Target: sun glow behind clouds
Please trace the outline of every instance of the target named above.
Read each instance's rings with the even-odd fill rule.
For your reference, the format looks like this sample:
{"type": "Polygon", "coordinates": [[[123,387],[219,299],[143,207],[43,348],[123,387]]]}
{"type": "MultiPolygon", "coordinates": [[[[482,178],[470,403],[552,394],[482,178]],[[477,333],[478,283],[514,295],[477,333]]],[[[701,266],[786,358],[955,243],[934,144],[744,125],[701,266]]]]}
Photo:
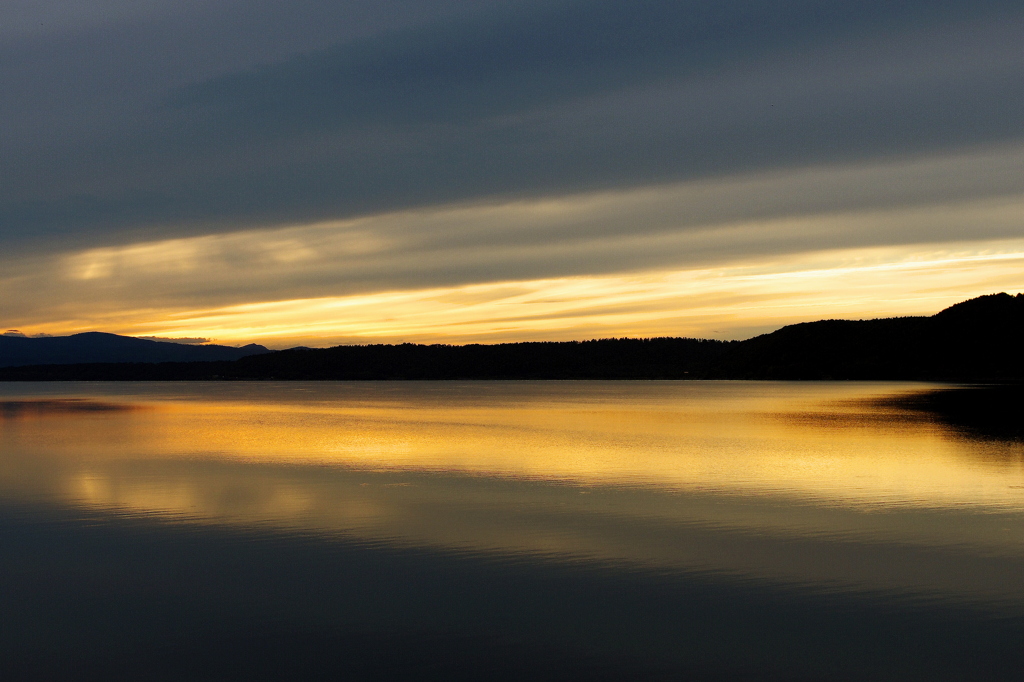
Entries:
{"type": "Polygon", "coordinates": [[[261,342],[274,347],[362,342],[452,342],[577,339],[614,336],[689,336],[741,339],[791,323],[830,317],[862,318],[933,313],[966,297],[1024,289],[1024,147],[1015,147],[908,161],[802,169],[574,195],[405,210],[341,220],[107,246],[31,257],[0,256],[0,297],[4,327],[58,335],[96,329],[140,336],[211,338],[223,343],[261,342]]]}
{"type": "Polygon", "coordinates": [[[149,319],[122,319],[122,333],[213,337],[222,342],[257,341],[279,347],[297,344],[320,345],[348,342],[455,342],[576,339],[615,336],[655,336],[674,335],[740,339],[790,323],[826,317],[864,318],[932,313],[964,297],[1021,288],[1024,265],[1024,239],[996,243],[935,245],[928,251],[919,246],[840,250],[729,264],[721,267],[599,276],[555,278],[279,301],[160,313],[149,319]]]}

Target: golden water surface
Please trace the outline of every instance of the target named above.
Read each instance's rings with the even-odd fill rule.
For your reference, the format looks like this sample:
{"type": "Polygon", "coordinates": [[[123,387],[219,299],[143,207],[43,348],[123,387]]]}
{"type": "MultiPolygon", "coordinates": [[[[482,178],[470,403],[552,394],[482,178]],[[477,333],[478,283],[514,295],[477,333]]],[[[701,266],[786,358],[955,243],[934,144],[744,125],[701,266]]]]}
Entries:
{"type": "Polygon", "coordinates": [[[990,608],[1021,610],[1024,601],[1024,446],[1019,442],[974,439],[923,414],[882,406],[878,399],[936,389],[923,384],[739,382],[343,382],[333,383],[90,384],[8,384],[0,387],[0,493],[5,499],[80,507],[116,514],[155,515],[175,523],[220,523],[479,553],[607,562],[660,570],[702,571],[828,590],[886,591],[909,597],[938,597],[990,608]]]}

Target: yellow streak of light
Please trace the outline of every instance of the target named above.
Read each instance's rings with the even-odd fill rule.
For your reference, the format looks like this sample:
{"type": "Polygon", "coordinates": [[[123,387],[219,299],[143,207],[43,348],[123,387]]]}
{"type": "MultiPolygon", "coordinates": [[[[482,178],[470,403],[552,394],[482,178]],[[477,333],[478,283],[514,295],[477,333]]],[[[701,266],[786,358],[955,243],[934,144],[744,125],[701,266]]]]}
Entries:
{"type": "Polygon", "coordinates": [[[228,341],[259,340],[279,346],[296,340],[313,344],[339,340],[363,342],[453,342],[579,338],[596,336],[675,335],[737,338],[746,330],[765,330],[794,322],[837,316],[857,318],[932,313],[965,297],[1003,290],[1018,291],[1024,286],[1024,240],[997,243],[936,245],[923,253],[921,247],[893,247],[822,252],[715,268],[605,276],[571,277],[247,304],[200,311],[183,311],[162,315],[163,319],[135,322],[126,331],[164,336],[202,336],[228,341]]]}
{"type": "Polygon", "coordinates": [[[667,335],[743,338],[793,322],[830,317],[870,317],[933,313],[969,296],[1024,289],[1024,148],[1016,145],[949,156],[791,170],[546,198],[427,207],[302,225],[282,225],[20,258],[0,256],[0,298],[5,327],[34,333],[65,334],[97,329],[133,335],[207,337],[223,343],[262,342],[275,347],[361,342],[471,342],[667,335]]]}

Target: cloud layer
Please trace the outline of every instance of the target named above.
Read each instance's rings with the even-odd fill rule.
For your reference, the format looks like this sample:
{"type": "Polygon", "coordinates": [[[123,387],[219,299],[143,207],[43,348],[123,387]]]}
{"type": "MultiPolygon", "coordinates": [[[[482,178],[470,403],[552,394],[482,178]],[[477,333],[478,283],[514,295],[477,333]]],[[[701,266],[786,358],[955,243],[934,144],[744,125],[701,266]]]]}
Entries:
{"type": "Polygon", "coordinates": [[[11,0],[0,25],[0,115],[6,123],[0,134],[0,312],[9,326],[86,317],[85,310],[187,309],[520,281],[674,271],[830,250],[1012,240],[1024,237],[1020,208],[1024,185],[1024,11],[1018,3],[995,0],[886,3],[787,0],[723,3],[706,0],[425,2],[215,1],[11,0]]]}

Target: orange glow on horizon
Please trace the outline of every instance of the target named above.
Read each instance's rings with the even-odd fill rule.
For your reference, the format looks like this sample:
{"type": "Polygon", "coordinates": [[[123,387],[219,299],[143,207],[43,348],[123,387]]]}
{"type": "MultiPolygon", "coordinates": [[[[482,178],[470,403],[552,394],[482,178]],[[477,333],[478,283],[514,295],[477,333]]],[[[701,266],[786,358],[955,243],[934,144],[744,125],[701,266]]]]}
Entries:
{"type": "Polygon", "coordinates": [[[1024,193],[1011,179],[1024,162],[1024,146],[929,158],[796,169],[560,196],[423,207],[307,224],[287,224],[168,238],[0,259],[0,300],[4,300],[3,328],[56,335],[96,330],[136,336],[203,338],[226,344],[262,343],[274,348],[362,343],[456,343],[666,336],[743,339],[793,323],[826,318],[866,318],[932,314],[956,302],[981,295],[1024,290],[1024,193]],[[991,190],[964,192],[964,177],[991,190]]]}
{"type": "Polygon", "coordinates": [[[1024,282],[1024,240],[979,243],[838,250],[735,263],[713,268],[486,283],[450,287],[253,303],[200,310],[131,310],[104,317],[38,326],[27,331],[57,334],[97,329],[135,336],[202,337],[229,344],[259,342],[273,347],[334,345],[340,343],[458,343],[622,337],[683,336],[710,338],[745,338],[792,323],[828,318],[863,318],[931,314],[965,298],[1003,291],[1018,292],[1024,282]]]}

